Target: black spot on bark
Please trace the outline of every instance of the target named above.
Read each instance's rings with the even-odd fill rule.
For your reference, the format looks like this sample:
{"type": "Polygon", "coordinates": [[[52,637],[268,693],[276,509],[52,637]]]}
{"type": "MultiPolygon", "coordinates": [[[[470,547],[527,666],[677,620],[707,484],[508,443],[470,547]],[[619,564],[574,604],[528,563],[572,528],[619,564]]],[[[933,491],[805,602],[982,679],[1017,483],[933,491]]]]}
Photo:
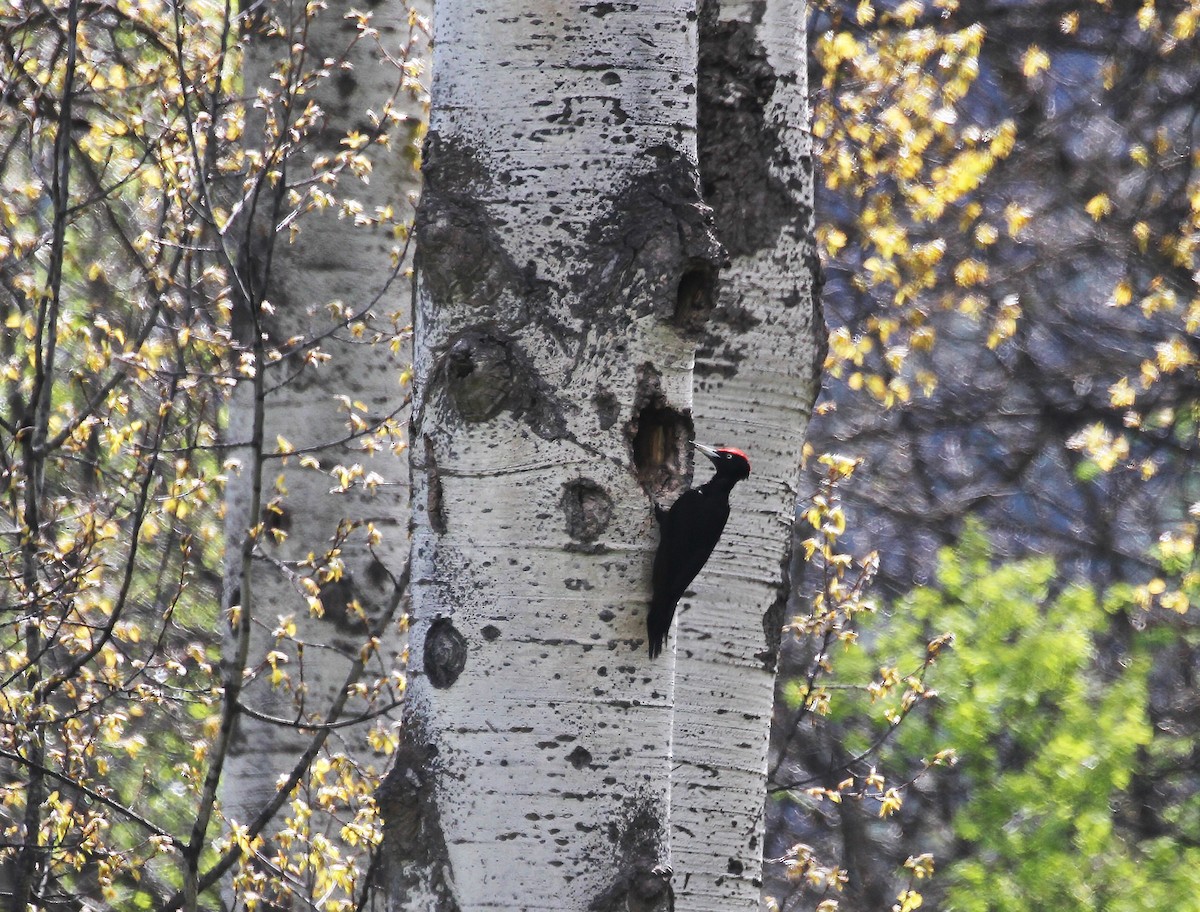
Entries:
{"type": "Polygon", "coordinates": [[[593,396],[593,401],[595,405],[599,424],[601,430],[607,430],[615,424],[620,414],[620,405],[615,395],[611,391],[603,390],[593,396]]]}
{"type": "Polygon", "coordinates": [[[428,435],[424,435],[425,469],[427,480],[427,511],[431,528],[436,534],[441,535],[445,533],[447,529],[443,506],[443,489],[437,462],[435,447],[432,438],[428,435]]]}
{"type": "Polygon", "coordinates": [[[357,79],[351,71],[347,70],[341,70],[333,80],[336,90],[344,102],[357,88],[357,79]]]}
{"type": "Polygon", "coordinates": [[[486,641],[494,641],[502,634],[499,628],[493,625],[486,625],[481,630],[481,634],[486,641]]]}
{"type": "Polygon", "coordinates": [[[762,322],[760,318],[736,301],[726,300],[712,310],[710,319],[703,329],[697,346],[695,374],[700,378],[720,377],[728,379],[736,375],[742,362],[753,355],[753,350],[742,340],[745,334],[762,322]],[[732,329],[733,333],[726,332],[720,324],[732,329]]]}
{"type": "Polygon", "coordinates": [[[458,221],[458,213],[441,215],[440,219],[428,214],[422,225],[421,241],[429,245],[418,258],[422,278],[431,289],[434,300],[450,303],[463,302],[480,307],[494,304],[509,284],[510,278],[505,267],[511,265],[498,247],[499,243],[486,228],[478,224],[464,224],[458,221]],[[441,262],[452,257],[453,262],[441,262]]]}
{"type": "Polygon", "coordinates": [[[766,646],[764,650],[755,655],[767,672],[775,674],[782,637],[782,629],[792,588],[792,563],[795,552],[795,530],[787,541],[780,563],[780,576],[777,586],[775,598],[763,614],[762,624],[766,646]]]}
{"type": "Polygon", "coordinates": [[[266,540],[272,543],[276,541],[275,535],[270,534],[276,531],[286,533],[291,530],[292,522],[291,512],[277,499],[275,499],[263,507],[261,519],[266,540]]]}
{"type": "Polygon", "coordinates": [[[381,850],[388,863],[381,866],[387,896],[400,908],[407,906],[406,897],[435,897],[430,912],[459,912],[450,885],[453,879],[445,836],[441,828],[431,772],[437,753],[422,735],[418,723],[407,718],[401,730],[401,743],[395,755],[394,765],[381,782],[375,795],[383,821],[383,845],[381,850]]]}
{"type": "Polygon", "coordinates": [[[701,0],[699,7],[699,33],[698,154],[705,201],[714,209],[721,239],[732,256],[745,255],[774,244],[784,224],[798,224],[811,216],[796,205],[796,193],[772,173],[770,156],[782,153],[778,130],[785,126],[767,122],[766,110],[779,78],[770,65],[765,48],[755,39],[754,24],[741,21],[720,21],[717,0],[701,0]]]}
{"type": "Polygon", "coordinates": [[[727,873],[734,875],[741,875],[744,871],[744,865],[740,860],[733,858],[729,858],[727,865],[727,873]]]}
{"type": "Polygon", "coordinates": [[[447,689],[453,685],[465,667],[467,655],[467,646],[465,638],[453,625],[449,618],[440,618],[433,621],[426,634],[423,655],[424,670],[431,684],[438,689],[447,689]]]}
{"type": "Polygon", "coordinates": [[[671,869],[660,860],[666,853],[665,827],[651,804],[630,798],[621,809],[621,818],[608,823],[611,839],[617,846],[618,854],[613,877],[608,886],[590,902],[589,909],[594,912],[664,912],[674,904],[670,883],[671,869]]]}
{"type": "Polygon", "coordinates": [[[457,339],[450,347],[443,361],[444,380],[451,398],[463,419],[472,423],[486,421],[494,417],[504,408],[513,386],[514,372],[507,345],[500,339],[485,333],[468,333],[457,339]]]}
{"type": "Polygon", "coordinates": [[[727,340],[707,332],[705,341],[697,347],[695,373],[696,379],[705,380],[716,377],[728,379],[737,375],[739,363],[746,357],[741,351],[731,350],[727,340]]]}
{"type": "Polygon", "coordinates": [[[367,580],[374,586],[378,587],[382,587],[392,579],[391,575],[387,568],[376,556],[372,555],[370,561],[367,566],[366,573],[367,580]]]}
{"type": "Polygon", "coordinates": [[[560,505],[566,519],[567,532],[575,541],[590,542],[595,541],[607,528],[612,516],[613,505],[612,498],[602,486],[593,480],[581,478],[564,484],[560,505]]]}
{"type": "Polygon", "coordinates": [[[735,302],[726,302],[714,312],[714,318],[729,326],[740,334],[746,333],[759,325],[763,321],[747,308],[735,302]]]}
{"type": "Polygon", "coordinates": [[[444,389],[459,416],[469,424],[488,421],[505,411],[528,425],[542,439],[559,439],[567,435],[567,423],[558,393],[540,378],[530,360],[516,341],[495,329],[480,327],[462,332],[450,342],[441,358],[440,377],[444,389]]]}
{"type": "Polygon", "coordinates": [[[352,575],[347,572],[337,579],[329,581],[321,585],[318,592],[323,611],[322,618],[342,631],[357,634],[368,630],[368,625],[363,606],[358,598],[352,575]]]}
{"type": "Polygon", "coordinates": [[[676,325],[684,329],[699,330],[707,320],[714,304],[717,279],[717,270],[707,263],[698,261],[691,264],[683,274],[678,283],[675,309],[673,318],[676,325]]]}
{"type": "MultiPolygon", "coordinates": [[[[621,106],[618,99],[574,96],[567,96],[562,99],[560,109],[544,116],[544,120],[559,127],[581,127],[590,117],[601,123],[616,126],[626,123],[629,119],[629,115],[621,106]],[[605,113],[593,110],[598,105],[605,113]],[[580,109],[575,108],[580,103],[580,109]]],[[[532,135],[537,137],[538,131],[532,135]]]]}
{"type": "Polygon", "coordinates": [[[591,764],[593,758],[591,753],[581,746],[576,746],[571,753],[567,755],[566,760],[576,769],[583,769],[591,764]]]}

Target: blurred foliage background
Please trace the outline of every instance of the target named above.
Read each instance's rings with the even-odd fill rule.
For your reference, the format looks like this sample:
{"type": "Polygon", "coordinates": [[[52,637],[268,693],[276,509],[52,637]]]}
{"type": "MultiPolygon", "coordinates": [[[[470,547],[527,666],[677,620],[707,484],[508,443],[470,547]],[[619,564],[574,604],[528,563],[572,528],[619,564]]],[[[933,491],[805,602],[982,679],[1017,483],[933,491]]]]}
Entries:
{"type": "MultiPolygon", "coordinates": [[[[411,172],[414,132],[395,102],[424,97],[408,50],[429,25],[400,6],[409,27],[381,38],[368,13],[335,16],[331,57],[319,57],[310,46],[324,3],[236,4],[216,0],[31,3],[0,3],[0,587],[0,897],[12,909],[211,909],[220,906],[219,885],[237,882],[240,907],[367,909],[383,826],[373,794],[395,738],[371,724],[403,688],[402,671],[377,655],[378,633],[399,621],[394,608],[360,625],[348,647],[351,670],[337,699],[325,701],[296,655],[331,651],[321,642],[304,643],[295,617],[273,603],[257,607],[235,583],[259,535],[286,536],[271,512],[252,510],[254,528],[229,528],[225,515],[226,481],[239,474],[274,494],[282,485],[278,467],[294,454],[282,443],[229,439],[230,391],[241,381],[255,389],[249,409],[261,418],[268,393],[328,359],[321,347],[338,330],[384,347],[398,344],[408,320],[367,327],[366,308],[335,311],[328,324],[289,339],[268,332],[270,250],[277,236],[285,243],[312,212],[328,209],[345,218],[346,230],[377,230],[398,271],[405,239],[388,214],[365,210],[346,194],[364,188],[375,154],[393,138],[411,172]],[[248,820],[227,817],[220,793],[236,720],[250,711],[238,693],[255,680],[289,695],[279,726],[302,732],[305,748],[248,820]],[[328,129],[319,86],[347,70],[347,55],[361,43],[385,62],[393,94],[356,113],[352,135],[328,129]],[[263,85],[246,77],[247,47],[258,44],[263,85]],[[226,457],[236,442],[256,451],[245,466],[226,457]],[[253,249],[246,225],[270,225],[253,249]],[[342,740],[338,728],[358,722],[363,735],[342,740]],[[312,144],[329,150],[313,161],[297,153],[312,144]],[[268,647],[248,650],[250,623],[268,647]]],[[[333,521],[329,551],[281,568],[319,615],[321,584],[337,583],[337,557],[354,524],[333,521]]],[[[361,420],[347,396],[351,438],[391,439],[388,422],[361,420]]],[[[319,470],[326,448],[294,455],[319,470]]]]}
{"type": "Polygon", "coordinates": [[[817,466],[818,495],[837,502],[817,515],[806,550],[819,558],[799,568],[797,630],[781,678],[770,812],[779,880],[769,891],[782,908],[1016,910],[1200,908],[1194,870],[1200,838],[1195,544],[1200,220],[1200,65],[1197,3],[1028,0],[816,4],[808,26],[818,178],[816,208],[831,345],[825,389],[809,434],[811,449],[858,461],[830,486],[827,463],[817,466]],[[812,633],[820,605],[851,604],[812,633]]]}

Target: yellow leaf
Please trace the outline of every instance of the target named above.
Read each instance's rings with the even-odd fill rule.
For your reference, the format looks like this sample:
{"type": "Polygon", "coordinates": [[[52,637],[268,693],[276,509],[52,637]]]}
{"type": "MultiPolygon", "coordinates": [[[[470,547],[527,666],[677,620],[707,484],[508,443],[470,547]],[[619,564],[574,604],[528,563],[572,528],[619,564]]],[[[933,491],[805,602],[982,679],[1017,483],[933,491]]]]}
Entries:
{"type": "Polygon", "coordinates": [[[1111,405],[1115,408],[1126,408],[1133,405],[1136,400],[1136,394],[1129,382],[1128,379],[1123,377],[1109,388],[1110,398],[1111,405]]]}
{"type": "Polygon", "coordinates": [[[1005,209],[1004,213],[1007,225],[1007,230],[1010,237],[1015,238],[1022,229],[1027,225],[1031,218],[1030,212],[1023,207],[1015,203],[1010,203],[1005,209]]]}
{"type": "Polygon", "coordinates": [[[1119,71],[1116,62],[1109,60],[1102,68],[1102,85],[1106,91],[1111,91],[1115,84],[1119,71]]]}
{"type": "Polygon", "coordinates": [[[862,54],[862,48],[850,33],[840,32],[835,36],[830,48],[833,58],[834,65],[843,60],[854,60],[862,54]]]}
{"type": "Polygon", "coordinates": [[[1147,249],[1151,230],[1149,225],[1144,221],[1139,221],[1133,227],[1132,232],[1137,243],[1140,252],[1145,253],[1147,249]]]}
{"type": "Polygon", "coordinates": [[[880,818],[885,818],[889,817],[902,806],[903,800],[899,791],[895,787],[887,790],[881,801],[878,814],[880,818]]]}
{"type": "Polygon", "coordinates": [[[1107,194],[1102,193],[1095,196],[1086,204],[1085,209],[1092,219],[1097,221],[1101,218],[1111,213],[1113,207],[1110,199],[1107,194]]]}
{"type": "Polygon", "coordinates": [[[1175,591],[1164,594],[1159,600],[1161,605],[1165,608],[1180,614],[1185,614],[1188,612],[1190,605],[1188,597],[1182,591],[1175,591]]]}
{"type": "Polygon", "coordinates": [[[961,262],[957,265],[954,271],[955,282],[960,286],[967,287],[983,283],[988,278],[988,268],[986,264],[974,259],[969,259],[961,262]]]}
{"type": "Polygon", "coordinates": [[[837,254],[846,244],[848,239],[845,233],[838,229],[831,229],[824,232],[824,241],[826,248],[831,255],[837,254]]]}
{"type": "Polygon", "coordinates": [[[999,235],[995,227],[989,224],[981,224],[975,228],[975,238],[977,243],[982,246],[988,246],[995,243],[998,239],[999,235]]]}
{"type": "Polygon", "coordinates": [[[1036,45],[1031,45],[1026,51],[1023,57],[1022,66],[1023,72],[1026,78],[1031,78],[1044,71],[1048,70],[1051,62],[1048,54],[1036,45]]]}
{"type": "Polygon", "coordinates": [[[1190,365],[1194,362],[1194,358],[1187,343],[1180,336],[1176,336],[1155,346],[1156,358],[1157,365],[1162,372],[1171,373],[1190,365]]]}
{"type": "Polygon", "coordinates": [[[1157,12],[1155,8],[1153,0],[1147,0],[1138,11],[1137,20],[1140,30],[1147,31],[1153,27],[1157,20],[1157,12]]]}

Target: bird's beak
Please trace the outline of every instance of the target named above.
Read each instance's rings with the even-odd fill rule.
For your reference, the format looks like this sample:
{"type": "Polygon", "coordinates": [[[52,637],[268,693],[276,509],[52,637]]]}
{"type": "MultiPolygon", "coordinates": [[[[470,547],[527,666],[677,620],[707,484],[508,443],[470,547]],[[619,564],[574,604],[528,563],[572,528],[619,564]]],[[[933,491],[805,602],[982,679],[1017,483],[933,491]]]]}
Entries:
{"type": "Polygon", "coordinates": [[[709,447],[695,442],[693,445],[695,449],[706,456],[715,463],[720,459],[718,452],[715,448],[709,447]]]}

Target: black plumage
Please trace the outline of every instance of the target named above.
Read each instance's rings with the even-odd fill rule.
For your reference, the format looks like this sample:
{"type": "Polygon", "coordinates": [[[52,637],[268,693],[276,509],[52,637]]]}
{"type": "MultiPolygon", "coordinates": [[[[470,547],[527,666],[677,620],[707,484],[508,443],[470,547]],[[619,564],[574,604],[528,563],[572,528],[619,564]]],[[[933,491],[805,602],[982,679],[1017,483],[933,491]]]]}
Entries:
{"type": "Polygon", "coordinates": [[[646,619],[650,658],[658,657],[667,637],[677,604],[715,549],[730,514],[729,495],[735,484],[750,475],[750,463],[745,454],[734,448],[715,449],[696,444],[696,448],[713,462],[717,472],[709,481],[682,494],[669,510],[655,509],[660,524],[661,538],[653,565],[651,605],[646,619]]]}

